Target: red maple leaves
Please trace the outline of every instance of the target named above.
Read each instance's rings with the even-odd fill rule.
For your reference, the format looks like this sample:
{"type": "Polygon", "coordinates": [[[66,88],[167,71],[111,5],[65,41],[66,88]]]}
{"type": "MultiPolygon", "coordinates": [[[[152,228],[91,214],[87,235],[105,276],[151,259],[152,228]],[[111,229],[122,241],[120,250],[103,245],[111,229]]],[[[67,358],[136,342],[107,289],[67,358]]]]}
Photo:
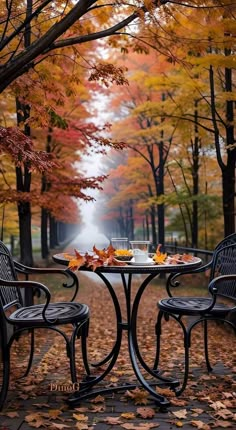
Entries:
{"type": "Polygon", "coordinates": [[[116,260],[115,255],[115,250],[110,244],[105,250],[105,248],[101,250],[97,249],[95,245],[93,247],[93,253],[89,253],[87,252],[83,254],[75,249],[75,257],[64,253],[64,257],[68,259],[69,261],[68,267],[73,271],[75,271],[84,266],[85,267],[90,269],[94,272],[98,267],[105,266],[124,266],[125,263],[116,260]]]}

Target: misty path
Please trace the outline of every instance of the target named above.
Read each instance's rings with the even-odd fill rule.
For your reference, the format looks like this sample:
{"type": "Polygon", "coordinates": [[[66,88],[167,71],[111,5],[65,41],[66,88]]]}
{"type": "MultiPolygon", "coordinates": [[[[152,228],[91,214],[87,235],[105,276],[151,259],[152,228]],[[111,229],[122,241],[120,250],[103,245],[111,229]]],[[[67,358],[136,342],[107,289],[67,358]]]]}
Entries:
{"type": "Polygon", "coordinates": [[[92,250],[94,245],[99,249],[101,249],[106,248],[109,244],[109,240],[104,234],[100,233],[99,232],[98,228],[95,226],[90,224],[86,224],[84,227],[82,232],[77,235],[70,245],[71,246],[81,251],[90,251],[92,250]]]}

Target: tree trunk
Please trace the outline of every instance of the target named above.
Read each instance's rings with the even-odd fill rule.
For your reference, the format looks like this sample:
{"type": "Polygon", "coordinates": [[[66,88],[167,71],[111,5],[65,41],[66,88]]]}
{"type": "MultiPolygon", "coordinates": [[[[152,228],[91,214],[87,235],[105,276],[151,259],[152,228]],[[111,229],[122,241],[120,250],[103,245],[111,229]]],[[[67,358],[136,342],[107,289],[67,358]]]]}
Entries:
{"type": "MultiPolygon", "coordinates": [[[[23,264],[32,266],[33,264],[32,237],[31,232],[31,205],[29,201],[26,202],[23,200],[18,202],[19,231],[20,241],[20,260],[23,264]]],[[[31,174],[29,170],[30,166],[31,165],[25,164],[21,167],[16,167],[16,188],[18,192],[25,193],[30,193],[31,183],[31,174]]],[[[17,118],[18,126],[22,121],[22,112],[25,120],[29,116],[29,112],[26,106],[21,104],[17,98],[16,102],[17,114],[17,118]]],[[[28,136],[30,136],[30,128],[26,125],[24,128],[24,133],[28,136]]]]}
{"type": "MultiPolygon", "coordinates": [[[[31,223],[31,208],[30,201],[26,202],[23,200],[18,203],[19,228],[20,244],[20,261],[24,264],[29,266],[33,266],[33,251],[32,246],[31,223]]],[[[30,165],[26,163],[21,167],[16,167],[16,188],[18,192],[30,193],[31,181],[30,165]]],[[[26,136],[30,136],[31,132],[29,125],[25,122],[30,116],[30,107],[26,104],[21,103],[17,97],[16,101],[17,121],[18,126],[24,122],[24,132],[26,136]]],[[[26,48],[30,46],[31,40],[31,29],[30,24],[27,24],[25,28],[24,39],[24,45],[26,48]]],[[[27,10],[26,17],[32,13],[32,0],[27,0],[27,10]]]]}
{"type": "Polygon", "coordinates": [[[152,242],[154,247],[156,248],[157,246],[157,237],[156,220],[156,208],[155,206],[151,206],[150,211],[151,226],[152,238],[152,242]]]}
{"type": "Polygon", "coordinates": [[[234,207],[235,193],[235,165],[236,159],[235,155],[236,153],[234,149],[228,156],[227,166],[228,167],[222,170],[222,177],[223,197],[223,201],[224,223],[224,231],[225,237],[235,232],[235,211],[234,207]]]}
{"type": "Polygon", "coordinates": [[[18,205],[19,224],[20,246],[20,259],[21,263],[27,266],[32,266],[34,265],[33,258],[32,241],[31,232],[31,212],[30,203],[28,202],[20,202],[18,205]]]}
{"type": "MultiPolygon", "coordinates": [[[[226,236],[235,232],[235,179],[236,157],[236,148],[232,146],[235,145],[234,132],[234,104],[233,100],[228,100],[226,103],[226,141],[229,148],[227,151],[227,167],[222,169],[223,202],[224,222],[224,232],[225,236],[226,236]]],[[[225,88],[226,92],[232,92],[232,69],[225,68],[225,88]]],[[[226,50],[225,54],[230,55],[232,51],[226,50]]]]}
{"type": "Polygon", "coordinates": [[[43,259],[45,259],[47,258],[49,254],[48,239],[48,213],[46,209],[42,208],[41,213],[41,255],[43,259]]]}
{"type": "Polygon", "coordinates": [[[149,221],[149,217],[147,212],[145,215],[145,223],[146,239],[149,240],[150,240],[149,221]]]}
{"type": "MultiPolygon", "coordinates": [[[[217,160],[222,173],[222,198],[223,204],[224,226],[224,235],[226,236],[235,232],[235,173],[236,153],[234,135],[234,127],[233,122],[234,118],[233,105],[233,101],[229,99],[226,103],[226,144],[228,148],[227,151],[227,160],[225,164],[221,155],[220,133],[217,125],[215,100],[214,77],[213,67],[210,65],[209,73],[209,77],[211,93],[211,103],[212,121],[214,129],[214,133],[216,152],[217,160]]],[[[225,70],[225,92],[232,92],[232,70],[227,68],[225,70]]],[[[229,50],[225,50],[225,55],[230,55],[231,51],[229,50]]]]}
{"type": "Polygon", "coordinates": [[[130,199],[129,216],[129,222],[128,227],[127,236],[129,239],[130,240],[134,240],[134,226],[133,209],[133,201],[131,200],[130,199]]]}
{"type": "Polygon", "coordinates": [[[198,118],[197,101],[195,101],[195,108],[194,117],[195,121],[194,134],[194,139],[192,149],[192,171],[193,191],[192,214],[192,244],[191,244],[193,248],[198,248],[198,203],[197,198],[199,194],[199,158],[200,142],[198,130],[198,118]]]}
{"type": "MultiPolygon", "coordinates": [[[[163,137],[163,133],[162,131],[161,140],[159,144],[159,161],[158,176],[156,182],[157,197],[158,196],[163,196],[164,194],[164,150],[163,137]]],[[[158,241],[162,246],[163,251],[165,247],[165,210],[163,202],[162,204],[157,205],[158,227],[158,241]]]]}
{"type": "Polygon", "coordinates": [[[55,219],[51,216],[50,217],[50,248],[52,249],[59,245],[58,236],[58,232],[57,223],[55,219]]]}

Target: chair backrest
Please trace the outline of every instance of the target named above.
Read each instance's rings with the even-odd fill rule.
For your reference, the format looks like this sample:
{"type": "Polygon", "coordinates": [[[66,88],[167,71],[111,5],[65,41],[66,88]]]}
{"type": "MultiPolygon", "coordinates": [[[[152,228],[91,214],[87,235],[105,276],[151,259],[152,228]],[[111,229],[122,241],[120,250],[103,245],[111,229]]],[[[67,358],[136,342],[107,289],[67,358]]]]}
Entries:
{"type": "Polygon", "coordinates": [[[16,307],[22,306],[23,301],[22,300],[22,296],[19,288],[13,287],[8,287],[4,286],[4,280],[11,281],[17,280],[17,275],[14,266],[14,262],[12,258],[11,254],[8,249],[4,244],[4,243],[0,241],[0,278],[1,282],[0,287],[0,305],[3,311],[13,306],[18,306],[16,307]]]}
{"type": "MultiPolygon", "coordinates": [[[[218,244],[214,252],[213,257],[211,271],[210,276],[210,280],[211,280],[221,275],[229,275],[236,274],[236,233],[227,237],[218,244]]],[[[231,281],[227,281],[221,282],[218,288],[218,294],[231,299],[236,300],[236,279],[231,281]]]]}

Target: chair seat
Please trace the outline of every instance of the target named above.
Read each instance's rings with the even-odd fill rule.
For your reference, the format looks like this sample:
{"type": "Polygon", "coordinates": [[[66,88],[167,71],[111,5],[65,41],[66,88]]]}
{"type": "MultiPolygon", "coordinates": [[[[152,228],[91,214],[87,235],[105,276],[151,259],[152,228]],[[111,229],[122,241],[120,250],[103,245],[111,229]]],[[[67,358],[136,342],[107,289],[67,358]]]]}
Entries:
{"type": "MultiPolygon", "coordinates": [[[[73,302],[59,302],[57,303],[50,303],[47,309],[46,313],[46,317],[51,320],[56,320],[55,324],[61,324],[81,322],[89,317],[89,309],[87,305],[79,303],[73,302]]],[[[44,306],[39,304],[27,307],[22,307],[13,312],[8,318],[10,322],[18,325],[19,327],[21,325],[25,326],[29,323],[29,326],[48,325],[43,318],[42,313],[44,306]]]]}
{"type": "MultiPolygon", "coordinates": [[[[207,307],[209,307],[212,302],[212,298],[198,297],[188,297],[172,297],[160,300],[158,304],[159,308],[160,309],[165,312],[169,312],[174,314],[189,315],[197,315],[202,314],[207,307]]],[[[215,315],[224,316],[232,309],[224,303],[216,303],[213,309],[208,313],[211,315],[215,315]]]]}

